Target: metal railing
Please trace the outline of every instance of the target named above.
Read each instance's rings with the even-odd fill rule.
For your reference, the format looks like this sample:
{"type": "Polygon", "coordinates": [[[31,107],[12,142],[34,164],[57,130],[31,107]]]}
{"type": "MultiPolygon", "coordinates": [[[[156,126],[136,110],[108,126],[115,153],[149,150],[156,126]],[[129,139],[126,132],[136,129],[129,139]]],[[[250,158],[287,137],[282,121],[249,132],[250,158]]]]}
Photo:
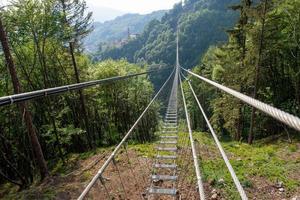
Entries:
{"type": "Polygon", "coordinates": [[[133,125],[130,129],[126,134],[122,140],[116,147],[102,166],[97,173],[86,187],[79,197],[78,196],[78,200],[83,200],[89,192],[96,182],[98,180],[102,181],[101,180],[102,175],[110,163],[113,162],[115,157],[118,153],[118,152],[125,143],[126,141],[133,131],[145,114],[153,103],[157,98],[166,85],[169,81],[174,73],[174,69],[173,71],[162,86],[153,98],[145,109],[133,125]]]}
{"type": "Polygon", "coordinates": [[[78,90],[98,85],[102,84],[109,83],[116,81],[128,79],[134,77],[152,73],[164,70],[171,69],[169,68],[165,68],[163,69],[159,69],[151,70],[144,72],[133,74],[128,74],[130,75],[112,77],[99,80],[97,80],[85,82],[74,84],[57,87],[45,89],[29,92],[12,95],[3,97],[0,97],[0,106],[2,106],[12,104],[42,97],[50,96],[51,95],[55,95],[71,91],[78,90]]]}
{"type": "Polygon", "coordinates": [[[275,119],[293,128],[298,131],[300,131],[300,118],[297,117],[281,110],[248,96],[234,90],[222,85],[203,77],[194,73],[189,70],[182,68],[183,70],[191,75],[196,77],[202,80],[231,95],[237,98],[251,106],[252,106],[261,111],[265,113],[275,119]]]}
{"type": "Polygon", "coordinates": [[[194,90],[191,84],[191,81],[187,79],[184,75],[182,75],[186,80],[194,97],[195,101],[196,101],[199,108],[202,113],[203,116],[212,135],[216,145],[221,154],[222,157],[227,167],[234,182],[242,200],[246,200],[248,199],[246,194],[237,176],[236,175],[234,170],[231,164],[230,163],[228,158],[212,126],[207,117],[202,106],[201,105],[199,99],[198,99],[194,90]]]}

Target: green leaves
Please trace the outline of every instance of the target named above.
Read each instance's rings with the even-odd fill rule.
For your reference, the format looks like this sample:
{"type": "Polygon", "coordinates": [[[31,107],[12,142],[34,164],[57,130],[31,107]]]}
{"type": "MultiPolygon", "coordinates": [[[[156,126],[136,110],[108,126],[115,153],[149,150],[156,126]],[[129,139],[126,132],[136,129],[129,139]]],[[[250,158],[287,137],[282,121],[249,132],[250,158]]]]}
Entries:
{"type": "Polygon", "coordinates": [[[145,28],[143,33],[135,39],[123,45],[107,49],[101,49],[101,51],[96,54],[97,59],[103,60],[109,58],[117,59],[124,58],[131,62],[136,62],[141,59],[146,60],[148,64],[153,63],[158,63],[162,62],[168,65],[173,65],[176,58],[176,32],[177,26],[180,30],[180,58],[182,66],[189,67],[196,65],[209,46],[221,42],[226,41],[227,37],[223,29],[225,29],[232,26],[237,16],[232,12],[226,10],[227,3],[236,2],[238,0],[228,1],[221,0],[211,1],[202,1],[197,0],[193,1],[188,1],[183,7],[180,3],[175,5],[174,8],[164,15],[161,21],[155,20],[151,21],[145,28]]]}

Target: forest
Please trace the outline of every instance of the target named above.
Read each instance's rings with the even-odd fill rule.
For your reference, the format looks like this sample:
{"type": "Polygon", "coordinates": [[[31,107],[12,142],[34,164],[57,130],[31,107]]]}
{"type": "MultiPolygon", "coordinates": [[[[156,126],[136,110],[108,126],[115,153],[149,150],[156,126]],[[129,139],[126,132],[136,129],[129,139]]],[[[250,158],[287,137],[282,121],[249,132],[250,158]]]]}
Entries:
{"type": "MultiPolygon", "coordinates": [[[[142,72],[159,67],[173,67],[176,60],[176,32],[179,31],[179,58],[181,66],[212,80],[299,117],[300,111],[300,0],[188,0],[177,4],[161,18],[150,21],[138,37],[119,47],[99,48],[95,54],[89,56],[84,49],[84,40],[93,30],[92,13],[87,12],[86,0],[14,0],[6,7],[0,8],[0,97],[47,88],[142,72]]],[[[109,147],[117,145],[150,101],[171,70],[162,72],[81,90],[0,107],[0,186],[8,183],[18,186],[19,191],[27,189],[35,183],[48,178],[57,163],[69,163],[68,156],[74,153],[85,153],[101,147],[109,147]]],[[[289,143],[300,133],[244,104],[235,98],[219,91],[196,78],[188,76],[194,85],[197,94],[213,126],[221,139],[252,145],[258,140],[272,137],[287,136],[289,143]]],[[[155,133],[160,125],[163,99],[152,106],[137,128],[137,143],[152,142],[155,138],[155,133]]],[[[207,132],[208,128],[191,94],[187,93],[188,105],[191,112],[191,122],[193,130],[207,132]]],[[[184,88],[189,86],[184,81],[184,88]]]]}
{"type": "MultiPolygon", "coordinates": [[[[99,146],[105,146],[115,144],[125,132],[133,122],[142,108],[146,106],[153,93],[153,86],[147,77],[143,76],[130,80],[58,96],[35,100],[24,105],[1,107],[0,118],[1,123],[0,128],[1,133],[0,158],[0,182],[10,181],[22,188],[27,187],[36,179],[38,170],[41,178],[48,176],[48,169],[44,160],[55,162],[60,159],[64,162],[67,154],[73,152],[83,152],[99,146]],[[32,149],[33,142],[39,143],[40,149],[32,149]],[[22,123],[22,119],[27,120],[26,125],[22,123]],[[27,123],[32,124],[29,130],[27,123]]],[[[86,13],[86,5],[84,1],[51,1],[22,0],[14,2],[7,10],[1,12],[1,25],[6,31],[15,67],[16,74],[9,73],[3,51],[1,51],[0,69],[1,73],[0,92],[1,96],[30,91],[58,86],[84,81],[102,79],[108,77],[125,75],[129,73],[136,73],[146,70],[134,64],[130,64],[125,60],[114,61],[110,60],[98,63],[92,63],[89,57],[83,54],[81,44],[82,40],[91,30],[91,13],[86,13]],[[13,80],[18,79],[18,86],[13,80]]],[[[145,138],[151,138],[157,119],[157,108],[152,107],[141,128],[145,138]]]]}
{"type": "Polygon", "coordinates": [[[119,48],[114,47],[107,49],[98,48],[101,50],[96,55],[97,60],[104,60],[108,58],[118,59],[122,58],[126,58],[128,61],[138,63],[161,64],[174,65],[175,61],[176,35],[176,31],[177,27],[180,27],[180,35],[181,39],[180,50],[181,64],[189,68],[193,67],[200,62],[201,57],[209,47],[211,45],[226,41],[227,37],[225,31],[228,28],[233,26],[237,18],[238,14],[226,8],[227,6],[239,2],[236,0],[215,1],[185,1],[184,7],[182,4],[175,4],[173,9],[164,15],[161,20],[153,20],[146,26],[140,37],[119,48]]]}
{"type": "MultiPolygon", "coordinates": [[[[230,7],[240,13],[240,17],[237,23],[232,29],[228,29],[229,41],[221,45],[215,45],[210,47],[203,57],[201,61],[193,70],[209,78],[262,101],[269,103],[278,108],[285,111],[298,116],[300,115],[300,98],[299,93],[300,85],[299,50],[300,38],[299,27],[300,17],[299,1],[272,1],[266,0],[256,4],[250,1],[245,1],[238,5],[230,7]]],[[[289,130],[285,125],[278,123],[274,123],[274,120],[250,107],[243,105],[237,100],[225,94],[222,94],[209,87],[204,83],[198,83],[197,88],[198,92],[201,93],[201,98],[217,129],[224,134],[228,135],[236,140],[244,140],[251,144],[255,138],[262,138],[284,132],[289,133],[296,133],[292,130],[289,130]]],[[[203,127],[203,122],[198,120],[193,124],[198,128],[203,127]]],[[[202,119],[195,113],[194,119],[202,119]]]]}

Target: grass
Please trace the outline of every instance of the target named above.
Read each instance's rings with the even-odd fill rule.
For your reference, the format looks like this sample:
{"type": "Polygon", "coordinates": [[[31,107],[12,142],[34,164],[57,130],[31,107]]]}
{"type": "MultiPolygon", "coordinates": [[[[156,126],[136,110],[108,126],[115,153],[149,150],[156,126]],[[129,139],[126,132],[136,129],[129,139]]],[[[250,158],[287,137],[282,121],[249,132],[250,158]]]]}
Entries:
{"type": "MultiPolygon", "coordinates": [[[[298,149],[296,144],[289,144],[286,142],[279,141],[272,144],[263,144],[259,142],[253,145],[237,142],[223,142],[222,145],[242,185],[249,190],[254,189],[255,185],[256,179],[263,179],[264,181],[274,185],[279,182],[283,182],[285,189],[288,193],[293,193],[296,189],[300,187],[299,176],[298,178],[293,176],[299,172],[300,165],[299,152],[298,155],[298,159],[291,159],[290,156],[294,153],[296,153],[298,149]]],[[[205,181],[213,183],[215,187],[222,189],[226,194],[228,199],[239,199],[238,195],[230,175],[217,149],[211,136],[206,133],[194,133],[194,139],[199,143],[198,153],[199,151],[201,162],[201,169],[203,173],[205,181]],[[217,184],[220,179],[224,179],[224,184],[217,184]]]]}
{"type": "MultiPolygon", "coordinates": [[[[228,141],[221,143],[241,183],[248,193],[259,190],[257,188],[261,183],[269,185],[274,185],[278,182],[283,182],[286,193],[292,195],[295,191],[299,191],[300,183],[299,179],[300,159],[299,140],[291,144],[278,140],[270,144],[258,141],[253,145],[249,145],[244,143],[228,141]]],[[[225,199],[240,199],[234,184],[223,160],[222,160],[219,152],[215,145],[211,135],[207,133],[195,132],[193,135],[197,149],[202,176],[204,182],[209,182],[212,187],[221,190],[225,199]],[[220,182],[221,178],[225,181],[220,182]]],[[[35,183],[28,189],[21,192],[17,192],[17,187],[7,184],[3,184],[0,188],[0,194],[6,193],[5,199],[38,199],[38,195],[42,195],[41,199],[53,199],[59,191],[56,186],[51,186],[43,189],[42,192],[39,183],[35,183]]],[[[60,159],[49,163],[51,173],[63,177],[76,169],[78,162],[89,158],[95,155],[105,152],[111,152],[114,147],[100,148],[89,152],[78,154],[70,154],[66,160],[67,164],[64,164],[60,159]]],[[[155,143],[137,144],[131,144],[127,147],[136,151],[141,156],[150,158],[154,158],[157,152],[154,147],[157,145],[155,143]]],[[[188,134],[181,132],[179,135],[179,148],[189,143],[188,134]]],[[[195,181],[194,172],[194,166],[190,163],[187,176],[187,180],[191,181],[195,181]]],[[[82,174],[82,181],[90,179],[93,175],[89,170],[82,174]]],[[[185,162],[179,159],[178,164],[182,166],[185,162]]],[[[120,153],[125,150],[121,149],[120,153]]]]}

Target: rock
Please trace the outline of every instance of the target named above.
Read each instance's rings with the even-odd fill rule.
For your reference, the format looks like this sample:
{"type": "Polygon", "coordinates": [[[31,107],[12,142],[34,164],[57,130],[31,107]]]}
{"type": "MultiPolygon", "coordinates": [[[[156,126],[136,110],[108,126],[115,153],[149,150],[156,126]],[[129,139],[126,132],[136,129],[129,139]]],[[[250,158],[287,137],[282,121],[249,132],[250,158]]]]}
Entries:
{"type": "Polygon", "coordinates": [[[296,196],[291,199],[292,200],[300,200],[300,196],[296,196]]]}
{"type": "Polygon", "coordinates": [[[154,180],[153,183],[155,186],[161,186],[163,184],[163,180],[154,180]]]}
{"type": "Polygon", "coordinates": [[[216,189],[213,189],[211,192],[211,194],[217,194],[218,193],[216,189]]]}
{"type": "Polygon", "coordinates": [[[218,194],[213,194],[211,197],[211,199],[217,199],[218,198],[218,194]]]}
{"type": "Polygon", "coordinates": [[[223,178],[222,178],[218,180],[219,185],[220,184],[224,184],[225,182],[223,178]]]}
{"type": "Polygon", "coordinates": [[[284,188],[283,189],[282,187],[278,189],[280,193],[281,192],[284,192],[285,191],[284,188]]]}
{"type": "Polygon", "coordinates": [[[275,187],[278,188],[283,188],[284,185],[282,181],[280,181],[276,183],[275,187]]]}
{"type": "Polygon", "coordinates": [[[145,193],[140,194],[142,195],[142,199],[146,200],[147,198],[147,194],[145,193]]]}

